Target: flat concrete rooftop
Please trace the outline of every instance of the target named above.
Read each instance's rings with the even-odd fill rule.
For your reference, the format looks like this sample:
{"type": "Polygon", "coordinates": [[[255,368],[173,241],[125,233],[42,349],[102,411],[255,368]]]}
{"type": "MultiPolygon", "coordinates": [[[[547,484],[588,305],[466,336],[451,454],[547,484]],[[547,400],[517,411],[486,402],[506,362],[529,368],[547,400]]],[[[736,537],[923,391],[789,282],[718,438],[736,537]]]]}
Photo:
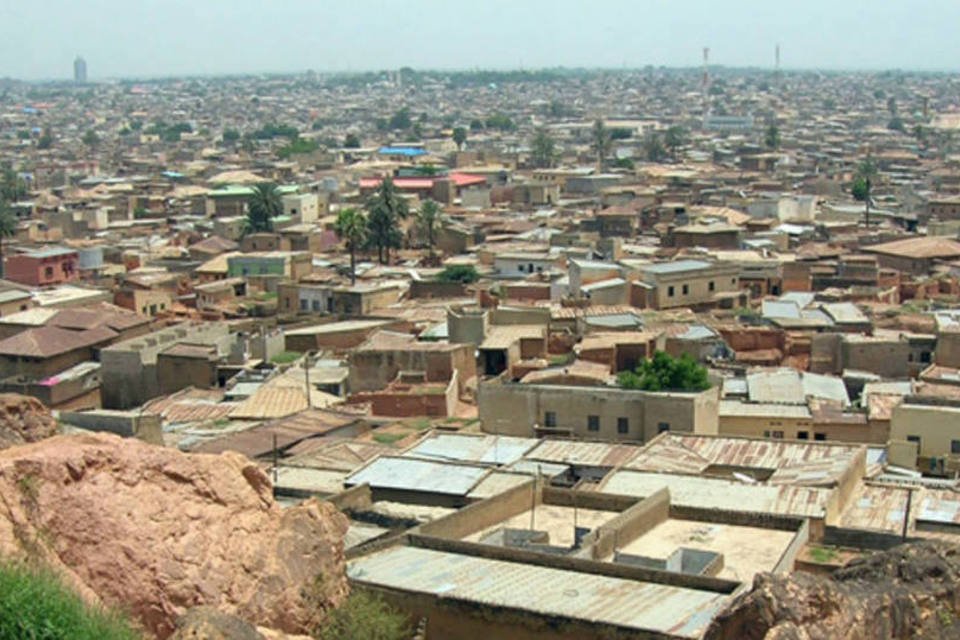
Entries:
{"type": "Polygon", "coordinates": [[[717,577],[749,583],[757,573],[774,569],[783,554],[794,538],[795,532],[690,520],[668,519],[617,551],[624,553],[660,559],[665,559],[680,547],[716,552],[724,556],[724,567],[717,577]]]}

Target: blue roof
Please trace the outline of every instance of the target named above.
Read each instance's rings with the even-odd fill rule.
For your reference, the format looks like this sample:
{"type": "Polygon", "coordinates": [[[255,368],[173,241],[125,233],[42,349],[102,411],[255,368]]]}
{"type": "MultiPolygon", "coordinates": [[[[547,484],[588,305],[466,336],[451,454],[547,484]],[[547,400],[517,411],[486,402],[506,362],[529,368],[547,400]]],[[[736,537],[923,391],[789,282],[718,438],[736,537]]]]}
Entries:
{"type": "Polygon", "coordinates": [[[57,247],[48,248],[29,252],[25,255],[35,258],[44,258],[77,253],[75,249],[70,249],[57,247]]]}
{"type": "Polygon", "coordinates": [[[386,146],[379,148],[378,153],[384,155],[400,155],[410,157],[414,157],[424,155],[427,153],[424,149],[417,147],[395,146],[386,146]]]}

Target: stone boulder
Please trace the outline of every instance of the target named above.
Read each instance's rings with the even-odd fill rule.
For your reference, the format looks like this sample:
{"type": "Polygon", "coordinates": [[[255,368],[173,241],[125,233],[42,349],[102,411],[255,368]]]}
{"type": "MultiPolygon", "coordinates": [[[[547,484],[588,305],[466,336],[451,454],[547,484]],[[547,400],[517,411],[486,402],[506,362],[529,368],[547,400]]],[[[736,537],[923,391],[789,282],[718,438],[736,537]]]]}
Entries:
{"type": "Polygon", "coordinates": [[[255,463],[238,454],[206,455],[185,453],[107,434],[87,434],[55,437],[0,452],[0,551],[4,556],[25,555],[43,559],[90,600],[120,607],[160,639],[169,637],[175,631],[175,621],[190,608],[206,605],[254,624],[291,633],[308,631],[327,608],[335,606],[348,594],[342,540],[349,523],[332,505],[313,500],[282,511],[275,502],[268,477],[255,463]]]}
{"type": "Polygon", "coordinates": [[[734,599],[730,606],[713,620],[705,635],[705,640],[806,640],[840,638],[847,640],[870,640],[915,638],[944,639],[960,637],[960,547],[944,543],[923,542],[903,545],[890,550],[852,561],[829,578],[796,571],[791,574],[757,574],[751,590],[734,599]]]}
{"type": "Polygon", "coordinates": [[[58,423],[47,408],[38,400],[29,396],[12,393],[0,393],[0,449],[4,449],[15,445],[38,441],[55,435],[58,431],[58,423]]]}

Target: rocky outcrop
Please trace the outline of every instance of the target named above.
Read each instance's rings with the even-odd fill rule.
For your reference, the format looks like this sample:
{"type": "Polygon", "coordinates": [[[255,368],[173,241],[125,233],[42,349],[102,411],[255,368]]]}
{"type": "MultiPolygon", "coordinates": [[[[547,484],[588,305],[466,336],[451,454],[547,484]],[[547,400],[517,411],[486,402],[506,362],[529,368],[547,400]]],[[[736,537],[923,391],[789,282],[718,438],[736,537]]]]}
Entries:
{"type": "Polygon", "coordinates": [[[338,604],[347,593],[342,542],[348,520],[331,505],[313,500],[283,511],[275,503],[268,478],[253,462],[237,454],[208,455],[188,454],[106,434],[60,436],[0,452],[0,553],[42,557],[88,598],[121,607],[161,639],[173,634],[176,618],[194,606],[207,605],[255,624],[292,633],[307,631],[325,609],[338,604]]]}
{"type": "Polygon", "coordinates": [[[0,450],[19,444],[34,442],[50,437],[56,434],[58,430],[58,423],[47,408],[38,400],[31,397],[13,393],[0,393],[0,450]]]}
{"type": "Polygon", "coordinates": [[[944,543],[925,542],[904,545],[851,562],[829,578],[798,572],[783,575],[758,574],[751,590],[735,599],[711,624],[705,636],[706,640],[807,640],[837,638],[848,640],[868,640],[912,638],[944,639],[960,637],[960,548],[944,543]]]}

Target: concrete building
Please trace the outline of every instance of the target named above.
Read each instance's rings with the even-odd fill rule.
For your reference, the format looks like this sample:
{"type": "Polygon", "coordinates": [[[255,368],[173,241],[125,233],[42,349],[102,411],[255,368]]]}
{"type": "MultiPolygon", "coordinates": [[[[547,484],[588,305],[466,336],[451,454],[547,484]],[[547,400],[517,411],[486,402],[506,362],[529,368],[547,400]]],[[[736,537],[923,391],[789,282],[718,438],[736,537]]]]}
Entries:
{"type": "Polygon", "coordinates": [[[478,409],[483,431],[487,433],[524,437],[552,434],[600,440],[646,442],[662,432],[672,431],[706,433],[718,433],[718,393],[715,388],[700,392],[649,392],[592,386],[578,386],[510,383],[495,379],[482,382],[478,390],[478,409]]]}
{"type": "Polygon", "coordinates": [[[51,248],[7,256],[5,260],[4,273],[7,279],[23,284],[33,286],[44,286],[60,284],[77,280],[79,276],[79,258],[77,250],[62,248],[51,248]]]}
{"type": "Polygon", "coordinates": [[[672,262],[656,263],[639,267],[642,281],[655,288],[649,301],[654,309],[667,309],[681,307],[709,307],[724,304],[734,308],[741,293],[739,283],[740,266],[730,263],[714,263],[698,260],[680,260],[672,262]]]}
{"type": "Polygon", "coordinates": [[[101,388],[102,403],[105,408],[126,409],[143,404],[148,400],[164,393],[160,378],[159,356],[173,346],[181,343],[216,347],[219,357],[231,353],[236,338],[225,323],[208,322],[201,324],[184,323],[117,343],[101,350],[100,356],[103,367],[103,384],[101,388]]]}

